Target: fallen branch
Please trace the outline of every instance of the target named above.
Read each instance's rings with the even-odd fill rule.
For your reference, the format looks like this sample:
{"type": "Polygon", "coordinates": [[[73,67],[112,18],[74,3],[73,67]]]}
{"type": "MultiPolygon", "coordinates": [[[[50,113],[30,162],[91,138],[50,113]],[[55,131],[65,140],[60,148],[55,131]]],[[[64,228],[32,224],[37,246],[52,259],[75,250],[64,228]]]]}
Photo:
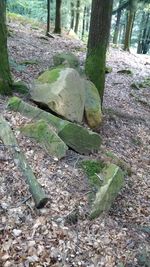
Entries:
{"type": "Polygon", "coordinates": [[[29,189],[31,193],[35,203],[36,208],[40,208],[44,207],[48,200],[48,198],[45,194],[44,192],[33,173],[32,170],[28,164],[26,159],[24,155],[21,151],[19,147],[16,139],[9,125],[5,119],[4,120],[3,116],[0,116],[0,139],[3,141],[4,145],[8,146],[9,151],[13,154],[14,161],[18,166],[26,179],[27,184],[29,185],[29,189]]]}

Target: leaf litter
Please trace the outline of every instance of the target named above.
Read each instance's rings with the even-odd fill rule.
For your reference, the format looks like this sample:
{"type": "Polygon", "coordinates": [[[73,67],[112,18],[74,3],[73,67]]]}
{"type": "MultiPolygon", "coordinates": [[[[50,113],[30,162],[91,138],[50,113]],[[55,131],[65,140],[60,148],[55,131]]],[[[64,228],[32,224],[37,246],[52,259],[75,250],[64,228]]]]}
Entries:
{"type": "MultiPolygon", "coordinates": [[[[149,252],[150,217],[150,186],[149,182],[150,172],[150,141],[148,120],[149,116],[149,110],[147,106],[136,101],[130,94],[132,89],[129,85],[138,78],[145,78],[150,74],[149,56],[130,54],[121,50],[110,48],[107,61],[114,70],[106,76],[106,85],[104,102],[104,122],[98,131],[102,135],[103,141],[102,148],[112,151],[131,165],[132,176],[127,176],[125,186],[114,203],[109,213],[104,213],[97,219],[91,222],[88,218],[88,198],[87,194],[89,190],[86,178],[78,164],[84,157],[70,150],[65,158],[60,160],[50,157],[36,142],[21,135],[16,128],[30,121],[18,113],[6,111],[7,98],[0,98],[0,111],[9,122],[16,136],[17,140],[36,176],[46,192],[50,200],[44,209],[39,210],[35,208],[27,186],[23,178],[7,148],[0,141],[0,163],[1,179],[0,196],[1,200],[0,207],[1,218],[0,223],[0,236],[1,240],[0,259],[0,266],[5,267],[52,266],[57,267],[61,266],[68,267],[74,266],[91,267],[103,266],[109,267],[118,266],[135,267],[142,266],[139,262],[139,255],[144,251],[149,252]],[[121,75],[116,72],[124,68],[131,68],[134,76],[121,75]],[[72,225],[67,218],[76,210],[78,219],[72,225]],[[114,109],[128,115],[124,117],[115,114],[114,109]],[[145,121],[136,119],[138,117],[145,118],[145,121]],[[105,112],[108,109],[113,110],[112,112],[105,112]],[[132,115],[134,119],[130,119],[132,115]]],[[[85,57],[83,45],[80,41],[68,39],[67,35],[46,41],[36,37],[41,33],[36,30],[12,24],[13,36],[9,37],[9,49],[10,57],[17,62],[30,59],[39,60],[38,65],[28,65],[21,71],[12,68],[13,77],[29,83],[42,71],[52,65],[52,56],[58,51],[71,51],[77,54],[83,64],[85,57]]],[[[101,159],[101,151],[87,157],[94,159],[101,159]]],[[[149,88],[145,88],[141,93],[146,93],[149,98],[149,88]]]]}

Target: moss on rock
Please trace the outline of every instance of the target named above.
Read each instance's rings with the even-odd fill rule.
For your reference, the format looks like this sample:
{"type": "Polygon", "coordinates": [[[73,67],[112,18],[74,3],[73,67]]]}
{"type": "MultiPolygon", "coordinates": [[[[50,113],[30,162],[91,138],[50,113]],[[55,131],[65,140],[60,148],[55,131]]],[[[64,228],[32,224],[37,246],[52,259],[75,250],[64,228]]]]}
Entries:
{"type": "Polygon", "coordinates": [[[61,52],[63,53],[58,53],[54,55],[53,60],[55,66],[58,66],[65,63],[66,62],[68,66],[68,67],[73,68],[78,68],[79,66],[79,61],[77,57],[72,53],[61,52]]]}
{"type": "Polygon", "coordinates": [[[37,80],[42,83],[49,83],[49,84],[54,82],[57,81],[58,77],[59,78],[60,71],[63,69],[59,67],[60,68],[51,69],[53,70],[48,70],[43,73],[39,76],[37,80]]]}

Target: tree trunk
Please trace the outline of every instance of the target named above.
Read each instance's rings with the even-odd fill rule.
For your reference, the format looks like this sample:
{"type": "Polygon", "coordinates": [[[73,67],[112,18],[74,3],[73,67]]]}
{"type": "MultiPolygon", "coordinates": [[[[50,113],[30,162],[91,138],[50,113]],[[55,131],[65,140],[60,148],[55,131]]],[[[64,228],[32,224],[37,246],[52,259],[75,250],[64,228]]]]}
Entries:
{"type": "MultiPolygon", "coordinates": [[[[114,35],[113,39],[113,43],[116,44],[118,43],[119,29],[120,22],[122,10],[120,9],[118,9],[117,13],[117,17],[116,22],[114,35]]],[[[121,1],[121,0],[120,0],[119,5],[120,7],[121,1]]]]}
{"type": "Polygon", "coordinates": [[[46,34],[47,36],[50,31],[50,0],[47,0],[47,30],[46,34]]]}
{"type": "Polygon", "coordinates": [[[145,26],[145,12],[143,12],[140,24],[140,28],[139,32],[138,41],[137,53],[140,54],[142,53],[142,40],[143,30],[145,26]]]}
{"type": "Polygon", "coordinates": [[[85,25],[86,11],[86,7],[85,5],[83,13],[83,17],[82,30],[82,40],[84,37],[85,29],[85,25]]]}
{"type": "Polygon", "coordinates": [[[76,17],[75,26],[75,30],[74,30],[76,34],[78,31],[79,24],[80,12],[80,0],[77,0],[76,11],[76,17]]]}
{"type": "Polygon", "coordinates": [[[86,15],[86,31],[89,32],[90,18],[90,7],[87,7],[86,10],[87,10],[86,15]]]}
{"type": "Polygon", "coordinates": [[[8,148],[13,155],[14,160],[17,164],[23,174],[23,175],[26,179],[27,184],[29,185],[29,189],[32,195],[35,202],[35,204],[37,208],[41,208],[44,207],[48,200],[48,199],[44,192],[33,173],[32,170],[28,164],[24,155],[21,151],[19,147],[16,139],[9,125],[5,119],[1,116],[0,117],[0,138],[3,142],[8,148]]]}
{"type": "Polygon", "coordinates": [[[150,13],[147,13],[145,21],[145,25],[142,38],[142,53],[145,54],[148,52],[149,48],[150,39],[149,41],[150,35],[150,25],[149,23],[150,13]]]}
{"type": "Polygon", "coordinates": [[[72,0],[71,5],[71,21],[70,28],[73,29],[74,27],[75,13],[74,7],[74,3],[72,0]]]}
{"type": "Polygon", "coordinates": [[[132,32],[134,21],[135,17],[136,9],[137,0],[130,0],[129,3],[129,10],[127,18],[126,30],[125,35],[124,49],[125,51],[129,51],[130,49],[130,44],[132,32]]]}
{"type": "Polygon", "coordinates": [[[7,38],[6,19],[6,0],[1,0],[0,3],[0,94],[3,94],[8,95],[12,93],[12,83],[10,71],[8,58],[7,45],[7,38]]]}
{"type": "Polygon", "coordinates": [[[90,28],[88,42],[88,48],[85,69],[87,74],[90,80],[94,83],[98,90],[101,98],[101,102],[103,102],[104,87],[105,81],[105,70],[106,52],[109,39],[110,27],[111,21],[112,7],[113,1],[111,0],[93,0],[92,3],[91,20],[90,24],[90,28]]]}
{"type": "Polygon", "coordinates": [[[61,32],[61,6],[62,0],[56,0],[56,9],[55,22],[55,26],[54,33],[60,34],[61,32]]]}
{"type": "Polygon", "coordinates": [[[51,114],[29,104],[16,97],[14,97],[9,100],[8,104],[8,108],[11,110],[17,111],[28,117],[32,119],[38,120],[40,119],[44,120],[49,124],[55,127],[56,130],[59,137],[70,147],[77,152],[81,154],[88,154],[95,150],[99,150],[101,142],[101,137],[97,134],[88,130],[88,129],[74,123],[68,122],[70,121],[63,120],[51,114]]]}

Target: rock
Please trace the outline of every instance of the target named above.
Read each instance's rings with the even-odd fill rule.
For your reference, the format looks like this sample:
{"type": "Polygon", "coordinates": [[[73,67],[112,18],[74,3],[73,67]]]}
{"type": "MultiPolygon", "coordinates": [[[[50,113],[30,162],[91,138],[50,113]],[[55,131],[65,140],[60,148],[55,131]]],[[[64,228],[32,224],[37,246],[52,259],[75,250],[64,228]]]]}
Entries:
{"type": "Polygon", "coordinates": [[[124,177],[123,173],[119,167],[117,165],[113,164],[109,164],[108,166],[103,169],[101,177],[103,177],[103,182],[98,191],[96,194],[96,196],[94,201],[92,205],[92,209],[91,211],[90,218],[93,219],[99,216],[103,211],[107,211],[111,207],[112,203],[116,197],[118,193],[123,185],[124,181],[123,177],[124,177]]]}
{"type": "Polygon", "coordinates": [[[55,68],[57,69],[50,70],[43,73],[38,79],[32,88],[31,93],[32,99],[37,102],[44,104],[57,114],[71,121],[81,122],[83,117],[85,101],[85,92],[84,81],[80,77],[77,71],[71,68],[55,68]]]}
{"type": "Polygon", "coordinates": [[[113,69],[112,68],[111,66],[105,66],[105,72],[106,74],[111,73],[113,69]]]}
{"type": "Polygon", "coordinates": [[[97,151],[101,148],[100,147],[102,140],[99,134],[96,133],[88,130],[88,129],[81,126],[75,123],[70,122],[57,117],[52,114],[42,110],[23,101],[20,98],[16,97],[11,97],[7,105],[7,109],[16,111],[21,113],[22,115],[35,120],[43,119],[44,120],[51,126],[55,127],[56,130],[59,137],[71,148],[77,152],[83,154],[88,154],[92,152],[97,151]]]}
{"type": "Polygon", "coordinates": [[[58,53],[53,56],[53,61],[55,66],[58,66],[62,64],[66,63],[68,67],[72,68],[76,68],[75,69],[79,67],[80,63],[79,65],[79,61],[77,57],[72,53],[61,52],[63,53],[58,53]]]}
{"type": "Polygon", "coordinates": [[[26,125],[20,128],[21,132],[27,136],[31,138],[33,138],[39,142],[46,151],[47,152],[52,156],[56,156],[59,159],[65,156],[68,148],[66,145],[60,138],[47,123],[43,120],[39,120],[39,121],[32,123],[26,125]]]}
{"type": "Polygon", "coordinates": [[[86,96],[85,105],[85,116],[88,124],[91,128],[95,128],[99,126],[102,121],[101,101],[100,98],[100,97],[97,89],[93,83],[89,81],[85,81],[85,92],[86,96]]]}

